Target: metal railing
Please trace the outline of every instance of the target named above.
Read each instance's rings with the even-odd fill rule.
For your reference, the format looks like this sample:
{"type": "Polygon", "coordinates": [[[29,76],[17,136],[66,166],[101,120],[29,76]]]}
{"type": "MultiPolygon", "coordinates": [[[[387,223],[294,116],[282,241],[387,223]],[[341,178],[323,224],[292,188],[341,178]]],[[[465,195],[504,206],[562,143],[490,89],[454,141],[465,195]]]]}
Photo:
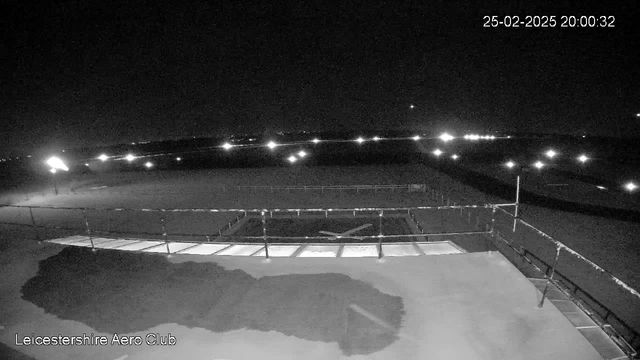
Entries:
{"type": "MultiPolygon", "coordinates": [[[[569,297],[592,317],[596,323],[614,339],[626,353],[632,356],[638,355],[634,349],[640,345],[640,336],[636,330],[597,296],[588,292],[574,280],[570,279],[572,275],[558,269],[569,260],[563,254],[567,254],[594,269],[604,280],[613,282],[618,289],[626,294],[634,301],[640,301],[640,293],[613,274],[551,236],[518,217],[514,216],[503,208],[517,204],[494,204],[458,205],[452,202],[434,189],[428,189],[434,199],[442,205],[405,207],[363,207],[330,209],[326,208],[215,209],[211,208],[139,209],[115,208],[86,208],[6,205],[11,208],[28,210],[28,223],[0,222],[4,224],[28,226],[34,229],[36,238],[41,239],[38,229],[50,228],[80,232],[89,237],[94,249],[93,238],[98,234],[107,234],[132,233],[118,230],[103,231],[92,229],[87,211],[97,211],[158,213],[160,226],[155,227],[161,232],[151,232],[135,231],[137,235],[145,234],[159,236],[167,246],[167,255],[171,254],[169,247],[169,236],[198,237],[203,240],[195,242],[211,242],[211,237],[243,241],[250,240],[263,242],[265,247],[265,258],[269,259],[268,247],[272,244],[272,239],[281,239],[287,237],[270,235],[266,219],[274,214],[292,213],[298,216],[308,214],[323,214],[326,218],[329,214],[352,213],[355,217],[356,213],[379,217],[381,226],[383,216],[402,213],[407,215],[417,227],[419,234],[384,234],[381,227],[378,235],[363,236],[364,238],[377,240],[379,260],[383,257],[382,245],[385,240],[397,238],[436,237],[462,235],[481,235],[496,240],[496,244],[505,244],[547,280],[539,305],[541,307],[545,301],[548,288],[552,284],[566,291],[569,297]],[[170,213],[238,213],[232,220],[215,234],[195,234],[167,233],[165,216],[170,213]],[[476,217],[475,231],[440,232],[430,233],[424,229],[415,213],[428,210],[452,211],[471,224],[471,211],[480,211],[476,217]],[[60,226],[38,225],[33,214],[36,209],[59,210],[71,210],[81,212],[84,228],[60,226]],[[256,236],[237,236],[223,234],[247,216],[255,216],[261,220],[263,234],[256,236]],[[508,235],[512,230],[512,220],[521,225],[520,229],[527,229],[552,247],[530,249],[535,243],[529,242],[517,245],[517,238],[510,240],[508,235]],[[507,216],[508,222],[499,217],[500,214],[507,216]],[[553,277],[561,277],[560,281],[553,277]]],[[[306,242],[330,238],[330,236],[305,236],[292,238],[302,239],[306,242]]]]}

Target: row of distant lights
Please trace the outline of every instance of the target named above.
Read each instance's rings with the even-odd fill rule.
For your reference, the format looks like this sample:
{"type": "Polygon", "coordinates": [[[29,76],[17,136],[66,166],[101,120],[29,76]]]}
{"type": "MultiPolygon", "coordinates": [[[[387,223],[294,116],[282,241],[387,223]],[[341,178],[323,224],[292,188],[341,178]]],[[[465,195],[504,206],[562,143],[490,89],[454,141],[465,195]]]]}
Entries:
{"type": "MultiPolygon", "coordinates": [[[[635,191],[639,187],[632,181],[628,181],[623,187],[627,190],[631,192],[635,191]]],[[[576,158],[579,162],[583,164],[587,162],[590,158],[585,154],[581,154],[576,158]]],[[[550,160],[554,158],[559,154],[551,149],[544,153],[550,160]]],[[[539,170],[547,165],[543,162],[539,160],[533,163],[533,167],[539,170]]],[[[511,160],[510,160],[504,164],[507,168],[511,169],[517,166],[518,164],[511,160]]],[[[602,186],[595,186],[601,190],[606,190],[606,188],[602,186]]]]}

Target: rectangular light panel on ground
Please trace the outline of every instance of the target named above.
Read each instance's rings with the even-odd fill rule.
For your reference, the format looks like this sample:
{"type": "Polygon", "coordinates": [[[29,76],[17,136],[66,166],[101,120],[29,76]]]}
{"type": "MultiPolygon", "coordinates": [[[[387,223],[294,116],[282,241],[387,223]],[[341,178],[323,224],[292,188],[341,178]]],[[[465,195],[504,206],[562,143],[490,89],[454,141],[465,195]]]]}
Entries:
{"type": "Polygon", "coordinates": [[[265,246],[263,245],[235,245],[231,247],[216,254],[216,255],[231,256],[249,256],[258,251],[265,246]]]}
{"type": "Polygon", "coordinates": [[[582,334],[594,347],[600,354],[604,359],[627,359],[623,351],[614,343],[612,339],[607,336],[599,327],[594,328],[588,328],[578,329],[582,334]]]}
{"type": "Polygon", "coordinates": [[[417,256],[421,254],[416,250],[412,244],[383,244],[383,256],[417,256]]]}
{"type": "Polygon", "coordinates": [[[185,250],[178,252],[181,254],[205,255],[211,255],[229,246],[229,244],[201,244],[194,247],[185,249],[185,250]]]}
{"type": "Polygon", "coordinates": [[[567,318],[574,326],[578,328],[583,327],[593,327],[598,325],[587,315],[583,312],[577,312],[575,313],[564,313],[564,314],[567,318]]]}
{"type": "Polygon", "coordinates": [[[95,246],[104,249],[108,249],[119,248],[120,246],[124,246],[128,244],[131,244],[139,241],[136,241],[128,239],[119,239],[107,243],[103,243],[98,246],[95,246]]]}
{"type": "MultiPolygon", "coordinates": [[[[173,243],[169,243],[169,251],[170,253],[174,253],[178,251],[186,249],[194,245],[193,243],[179,243],[171,242],[173,243]]],[[[144,250],[143,249],[144,252],[161,253],[167,253],[167,251],[166,244],[162,244],[165,246],[159,246],[144,250]]]]}
{"type": "Polygon", "coordinates": [[[160,241],[139,241],[141,242],[136,242],[129,245],[126,245],[118,248],[118,250],[131,251],[137,251],[155,246],[162,244],[164,243],[160,241]]]}
{"type": "Polygon", "coordinates": [[[342,253],[341,257],[377,257],[378,253],[377,246],[375,245],[345,245],[342,253]]]}
{"type": "Polygon", "coordinates": [[[445,242],[439,242],[437,243],[422,243],[418,244],[418,245],[426,255],[434,255],[455,254],[463,253],[449,243],[445,242]]]}
{"type": "Polygon", "coordinates": [[[310,245],[305,248],[297,257],[336,257],[340,246],[334,245],[326,245],[328,246],[320,245],[310,245]]]}
{"type": "MultiPolygon", "coordinates": [[[[300,245],[276,245],[268,247],[270,257],[289,257],[295,253],[299,249],[300,245]]],[[[263,249],[254,255],[255,256],[265,257],[265,250],[263,249]]]]}
{"type": "Polygon", "coordinates": [[[60,244],[70,244],[81,240],[88,239],[88,237],[86,236],[78,235],[76,236],[71,236],[66,238],[49,240],[49,242],[60,244]]]}
{"type": "Polygon", "coordinates": [[[114,240],[113,239],[99,238],[94,238],[91,240],[89,237],[85,237],[85,239],[71,243],[70,245],[84,247],[91,247],[91,244],[93,240],[93,242],[94,246],[94,247],[98,247],[100,244],[104,243],[108,243],[114,240]]]}

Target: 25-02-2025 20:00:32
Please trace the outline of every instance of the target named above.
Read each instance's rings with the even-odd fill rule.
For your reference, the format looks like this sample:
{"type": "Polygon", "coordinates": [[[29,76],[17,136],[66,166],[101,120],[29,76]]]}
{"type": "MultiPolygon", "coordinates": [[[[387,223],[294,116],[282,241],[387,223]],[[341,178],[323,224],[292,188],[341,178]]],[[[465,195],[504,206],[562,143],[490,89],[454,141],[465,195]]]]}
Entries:
{"type": "Polygon", "coordinates": [[[593,16],[581,16],[565,15],[557,16],[553,15],[531,16],[520,16],[516,15],[510,16],[499,16],[495,15],[491,16],[483,16],[483,27],[513,27],[517,28],[521,27],[526,28],[553,28],[557,27],[566,28],[611,28],[615,27],[615,17],[611,15],[593,16]]]}

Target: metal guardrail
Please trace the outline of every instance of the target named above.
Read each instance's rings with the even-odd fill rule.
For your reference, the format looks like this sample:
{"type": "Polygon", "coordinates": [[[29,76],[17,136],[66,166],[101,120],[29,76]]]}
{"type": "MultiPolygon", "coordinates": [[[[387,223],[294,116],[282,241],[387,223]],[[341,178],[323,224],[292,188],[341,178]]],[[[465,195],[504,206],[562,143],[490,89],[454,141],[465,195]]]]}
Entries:
{"type": "MultiPolygon", "coordinates": [[[[395,213],[402,212],[408,214],[418,228],[420,234],[379,234],[365,237],[378,240],[378,257],[382,258],[382,245],[383,239],[402,237],[444,236],[477,234],[488,235],[503,242],[537,269],[548,280],[539,307],[543,305],[550,283],[562,288],[553,275],[561,276],[570,286],[574,295],[580,294],[606,311],[601,315],[596,311],[586,311],[590,314],[597,313],[601,319],[593,318],[626,352],[632,356],[638,355],[634,349],[640,340],[640,335],[616,314],[557,270],[561,249],[586,263],[613,281],[622,289],[636,298],[640,299],[640,293],[609,272],[569,247],[500,207],[515,206],[515,203],[499,204],[457,205],[446,198],[446,206],[444,195],[440,194],[442,206],[387,207],[337,208],[333,209],[321,208],[224,209],[202,208],[157,209],[111,208],[88,208],[6,205],[13,208],[28,208],[31,224],[4,223],[15,225],[29,226],[35,229],[44,228],[54,228],[78,231],[83,230],[90,238],[99,233],[118,233],[113,231],[92,231],[86,215],[87,210],[116,211],[160,212],[161,236],[168,248],[169,241],[164,222],[164,212],[205,212],[212,213],[239,212],[243,214],[228,224],[225,229],[231,227],[245,216],[252,213],[261,216],[262,222],[263,236],[234,236],[226,235],[222,238],[262,240],[267,250],[271,239],[287,237],[268,235],[266,223],[267,214],[280,213],[322,213],[326,215],[330,213],[349,212],[369,212],[377,215],[382,219],[385,212],[395,213]],[[425,233],[412,211],[427,210],[459,210],[462,217],[464,209],[491,209],[491,218],[483,219],[484,231],[455,232],[447,233],[425,233]],[[497,211],[510,215],[515,221],[532,230],[555,246],[556,251],[553,263],[549,264],[525,248],[518,249],[501,235],[495,226],[497,211]],[[33,209],[57,209],[82,211],[85,229],[46,226],[36,225],[33,214],[33,209]],[[620,336],[616,328],[623,327],[626,334],[631,336],[620,336]],[[545,271],[531,261],[527,255],[544,266],[545,271]],[[611,318],[617,322],[615,326],[608,323],[611,318]]],[[[307,240],[325,239],[331,236],[318,236],[316,237],[295,237],[307,240]]],[[[197,234],[170,234],[174,236],[206,236],[197,234]]],[[[432,189],[431,194],[438,201],[438,192],[432,189]]],[[[477,217],[476,228],[481,228],[477,217]]],[[[264,257],[269,258],[268,249],[264,257]]],[[[467,220],[471,220],[469,211],[467,220]]],[[[581,308],[587,307],[580,303],[581,308]]],[[[220,230],[218,236],[224,231],[220,230]]],[[[574,300],[574,296],[568,295],[574,300]]]]}

